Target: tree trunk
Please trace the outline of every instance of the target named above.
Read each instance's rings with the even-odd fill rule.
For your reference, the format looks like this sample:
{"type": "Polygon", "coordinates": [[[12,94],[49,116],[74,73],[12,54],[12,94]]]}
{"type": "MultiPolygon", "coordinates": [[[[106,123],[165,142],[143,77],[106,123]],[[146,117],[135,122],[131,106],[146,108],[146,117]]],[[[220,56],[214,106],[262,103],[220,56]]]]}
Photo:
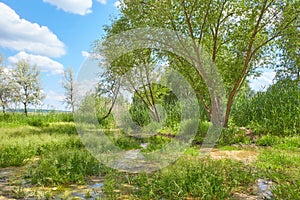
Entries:
{"type": "Polygon", "coordinates": [[[24,112],[26,116],[28,116],[27,105],[28,104],[24,103],[24,112]]]}
{"type": "Polygon", "coordinates": [[[6,108],[3,104],[2,106],[2,108],[4,115],[6,112],[6,108]]]}

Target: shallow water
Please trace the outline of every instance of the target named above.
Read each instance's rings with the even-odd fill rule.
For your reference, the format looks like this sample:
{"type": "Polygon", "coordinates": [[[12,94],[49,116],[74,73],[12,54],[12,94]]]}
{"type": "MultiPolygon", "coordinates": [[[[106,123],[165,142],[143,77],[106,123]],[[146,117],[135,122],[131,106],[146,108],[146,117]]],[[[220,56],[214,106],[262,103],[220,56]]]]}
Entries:
{"type": "Polygon", "coordinates": [[[272,195],[273,197],[271,190],[274,184],[273,182],[269,180],[259,179],[257,180],[258,192],[258,198],[259,200],[266,199],[272,199],[272,195]]]}

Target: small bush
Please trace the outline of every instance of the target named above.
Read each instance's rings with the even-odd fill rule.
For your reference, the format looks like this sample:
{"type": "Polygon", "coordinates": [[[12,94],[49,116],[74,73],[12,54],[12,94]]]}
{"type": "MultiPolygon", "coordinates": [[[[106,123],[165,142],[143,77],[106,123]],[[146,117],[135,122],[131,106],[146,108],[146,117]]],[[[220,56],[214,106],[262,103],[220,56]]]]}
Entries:
{"type": "Polygon", "coordinates": [[[49,123],[44,123],[41,118],[33,118],[28,120],[28,125],[36,127],[44,127],[49,126],[49,123]]]}
{"type": "Polygon", "coordinates": [[[269,135],[265,135],[263,136],[256,141],[256,143],[260,146],[273,146],[278,144],[282,141],[281,140],[278,136],[269,135]]]}
{"type": "Polygon", "coordinates": [[[242,130],[241,130],[237,127],[233,125],[231,125],[227,128],[224,128],[221,133],[221,135],[218,141],[218,144],[221,145],[241,144],[249,144],[252,142],[250,136],[246,135],[246,133],[242,130]]]}
{"type": "Polygon", "coordinates": [[[211,125],[211,123],[207,121],[201,121],[199,122],[198,131],[193,141],[193,144],[201,144],[204,140],[204,139],[206,136],[208,132],[208,130],[211,125]]]}

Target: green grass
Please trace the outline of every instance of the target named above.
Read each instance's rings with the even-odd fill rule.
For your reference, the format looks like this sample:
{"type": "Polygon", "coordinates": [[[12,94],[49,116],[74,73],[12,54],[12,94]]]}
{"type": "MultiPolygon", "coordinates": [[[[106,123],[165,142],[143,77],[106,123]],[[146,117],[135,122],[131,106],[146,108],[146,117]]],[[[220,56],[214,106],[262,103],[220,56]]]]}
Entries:
{"type": "Polygon", "coordinates": [[[109,171],[106,167],[99,163],[99,161],[91,155],[87,150],[83,149],[78,149],[66,148],[62,150],[53,151],[47,154],[42,155],[40,159],[33,168],[29,169],[28,179],[29,177],[32,184],[53,186],[54,185],[71,184],[69,183],[84,184],[86,181],[86,177],[103,173],[103,174],[109,171]]]}
{"type": "Polygon", "coordinates": [[[0,127],[4,128],[5,127],[9,127],[7,128],[14,127],[19,127],[28,125],[37,127],[41,127],[48,126],[50,122],[51,123],[56,122],[73,122],[73,114],[71,113],[61,113],[51,112],[47,114],[43,113],[29,113],[29,115],[27,118],[24,114],[20,113],[8,113],[6,114],[0,113],[0,127]]]}
{"type": "Polygon", "coordinates": [[[300,192],[300,136],[286,137],[281,138],[274,136],[269,135],[261,137],[260,142],[268,146],[261,151],[257,162],[255,165],[259,170],[262,176],[264,176],[276,183],[276,187],[274,187],[272,191],[274,195],[277,199],[298,199],[300,192]]]}
{"type": "Polygon", "coordinates": [[[276,183],[276,187],[274,187],[272,191],[277,199],[298,199],[300,192],[300,170],[299,172],[300,164],[300,153],[298,149],[298,152],[269,148],[262,151],[256,164],[262,176],[274,181],[276,183]]]}
{"type": "Polygon", "coordinates": [[[182,158],[173,165],[153,174],[139,174],[135,175],[123,173],[110,174],[105,177],[106,181],[110,184],[105,185],[104,189],[107,194],[111,194],[110,198],[114,198],[116,194],[110,191],[113,189],[118,189],[129,195],[131,199],[174,199],[197,198],[201,197],[201,199],[222,199],[229,198],[231,195],[233,190],[246,190],[247,187],[255,183],[256,175],[252,169],[240,163],[227,160],[215,161],[208,159],[198,159],[195,157],[191,159],[182,158]],[[128,191],[122,187],[130,183],[132,189],[128,191]]]}
{"type": "MultiPolygon", "coordinates": [[[[47,152],[63,148],[68,148],[75,147],[73,148],[83,147],[83,146],[78,136],[72,131],[72,134],[67,134],[71,132],[71,131],[68,127],[69,132],[66,133],[62,132],[54,132],[53,129],[59,129],[60,125],[50,125],[52,126],[41,128],[27,126],[11,128],[1,128],[0,141],[0,167],[17,166],[21,166],[26,164],[29,160],[35,156],[39,156],[47,152]]],[[[67,125],[69,128],[72,125],[67,125]]],[[[63,127],[61,130],[64,131],[63,127]]]]}
{"type": "MultiPolygon", "coordinates": [[[[271,180],[276,184],[272,191],[275,199],[297,199],[300,186],[300,136],[282,137],[269,134],[260,136],[256,140],[258,147],[252,150],[260,152],[257,162],[246,164],[231,160],[212,160],[208,158],[199,158],[199,146],[193,146],[187,149],[183,157],[169,166],[159,171],[149,174],[130,174],[113,170],[100,163],[86,150],[77,133],[74,123],[64,119],[64,114],[59,116],[51,115],[40,118],[33,116],[26,117],[21,115],[16,116],[22,120],[17,124],[12,116],[5,122],[0,122],[0,167],[21,166],[27,165],[23,177],[34,186],[58,187],[73,184],[79,185],[86,184],[89,176],[99,176],[104,177],[104,193],[106,199],[122,199],[126,197],[130,199],[184,199],[188,198],[215,199],[231,199],[234,192],[253,194],[253,187],[259,178],[271,180]],[[33,121],[38,121],[35,125],[29,124],[33,121]]],[[[140,144],[148,142],[148,147],[141,152],[151,152],[161,148],[170,142],[171,138],[160,136],[153,136],[149,138],[135,138],[128,135],[119,130],[115,131],[110,130],[105,133],[114,144],[125,150],[141,148],[140,144]]],[[[230,128],[224,132],[230,134],[222,139],[223,145],[219,150],[241,150],[241,147],[230,146],[230,144],[239,144],[247,140],[242,133],[236,134],[236,128],[230,128]]],[[[15,190],[15,197],[24,196],[23,189],[20,187],[15,190]]],[[[199,128],[205,131],[210,124],[205,122],[199,128]]]]}

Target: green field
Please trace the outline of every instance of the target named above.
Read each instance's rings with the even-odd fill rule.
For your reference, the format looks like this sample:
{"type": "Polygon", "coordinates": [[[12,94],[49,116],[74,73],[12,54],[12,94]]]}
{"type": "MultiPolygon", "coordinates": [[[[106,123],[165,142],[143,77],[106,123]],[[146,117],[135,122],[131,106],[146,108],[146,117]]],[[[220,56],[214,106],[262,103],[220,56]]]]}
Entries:
{"type": "MultiPolygon", "coordinates": [[[[229,146],[220,145],[206,157],[199,157],[199,146],[195,145],[187,150],[181,158],[171,165],[153,173],[132,174],[111,169],[98,162],[84,147],[76,131],[71,114],[65,114],[31,115],[27,117],[18,114],[5,116],[1,115],[2,119],[0,131],[0,177],[1,183],[0,195],[2,199],[11,198],[24,199],[50,199],[54,198],[69,199],[183,199],[234,199],[241,196],[256,197],[259,193],[258,180],[271,181],[272,198],[279,199],[297,199],[300,192],[300,136],[279,137],[270,135],[256,136],[254,144],[238,142],[229,146]],[[38,123],[40,118],[43,123],[38,123]]],[[[125,149],[131,149],[142,148],[138,146],[144,141],[130,139],[125,135],[121,135],[118,140],[111,139],[116,144],[125,149]]],[[[162,136],[148,140],[150,148],[158,147],[169,141],[162,136]]],[[[244,141],[251,140],[245,136],[244,141]]]]}

